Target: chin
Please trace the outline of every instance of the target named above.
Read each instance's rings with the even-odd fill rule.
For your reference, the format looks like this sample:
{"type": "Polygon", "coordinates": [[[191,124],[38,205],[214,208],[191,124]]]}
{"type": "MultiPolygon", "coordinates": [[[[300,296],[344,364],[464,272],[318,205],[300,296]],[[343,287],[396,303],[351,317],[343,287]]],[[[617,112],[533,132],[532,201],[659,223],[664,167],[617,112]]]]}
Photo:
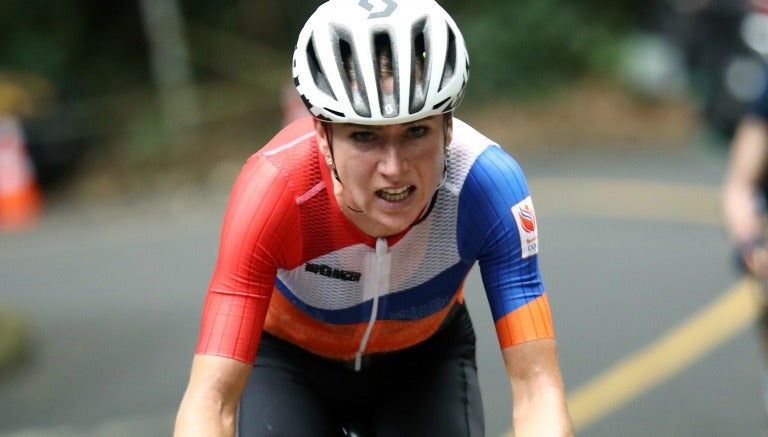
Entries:
{"type": "Polygon", "coordinates": [[[399,217],[397,219],[377,220],[382,229],[386,232],[386,235],[394,235],[404,231],[416,220],[416,218],[410,219],[410,216],[406,219],[399,217]]]}
{"type": "Polygon", "coordinates": [[[422,199],[414,199],[398,204],[379,204],[372,208],[377,210],[376,215],[371,217],[387,235],[394,235],[404,231],[410,227],[413,223],[419,219],[420,215],[428,207],[427,202],[423,202],[422,199]],[[421,206],[416,207],[417,203],[421,206]]]}

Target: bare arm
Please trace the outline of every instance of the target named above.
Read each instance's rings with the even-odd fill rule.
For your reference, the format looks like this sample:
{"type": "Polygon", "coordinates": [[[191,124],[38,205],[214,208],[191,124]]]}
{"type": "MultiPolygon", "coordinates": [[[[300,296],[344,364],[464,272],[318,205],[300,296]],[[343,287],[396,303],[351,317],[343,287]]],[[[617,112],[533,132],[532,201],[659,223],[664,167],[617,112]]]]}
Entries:
{"type": "Polygon", "coordinates": [[[235,420],[237,405],[251,370],[251,365],[240,361],[223,357],[203,355],[196,355],[193,361],[189,383],[181,403],[176,419],[174,437],[191,436],[225,436],[230,437],[235,435],[235,420]]]}
{"type": "MultiPolygon", "coordinates": [[[[740,246],[753,241],[763,235],[761,216],[757,187],[764,174],[768,160],[768,125],[763,121],[754,117],[745,117],[740,124],[733,141],[722,189],[722,202],[725,224],[730,238],[734,245],[740,246]]],[[[745,261],[752,272],[762,276],[768,275],[768,252],[763,250],[754,253],[755,257],[746,257],[745,261]]]]}
{"type": "Polygon", "coordinates": [[[513,409],[513,424],[516,437],[562,437],[573,436],[573,428],[568,414],[563,383],[558,362],[555,341],[551,339],[543,339],[530,341],[506,348],[502,352],[512,391],[513,409]]]}

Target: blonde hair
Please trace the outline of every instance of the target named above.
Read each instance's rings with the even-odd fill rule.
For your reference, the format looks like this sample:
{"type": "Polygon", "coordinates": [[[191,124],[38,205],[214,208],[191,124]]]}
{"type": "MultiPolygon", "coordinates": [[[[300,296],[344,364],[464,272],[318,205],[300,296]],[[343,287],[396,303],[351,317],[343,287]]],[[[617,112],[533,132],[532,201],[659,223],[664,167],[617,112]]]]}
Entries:
{"type": "MultiPolygon", "coordinates": [[[[375,36],[374,41],[375,55],[378,75],[379,91],[384,94],[392,94],[393,90],[395,75],[395,68],[393,64],[392,48],[388,34],[381,33],[375,36]]],[[[424,77],[424,66],[426,54],[424,47],[423,40],[419,40],[415,49],[416,54],[413,65],[413,83],[418,84],[422,82],[424,77]]],[[[352,51],[347,46],[347,50],[342,51],[344,70],[352,87],[356,89],[358,84],[357,77],[357,67],[352,55],[352,51]]]]}

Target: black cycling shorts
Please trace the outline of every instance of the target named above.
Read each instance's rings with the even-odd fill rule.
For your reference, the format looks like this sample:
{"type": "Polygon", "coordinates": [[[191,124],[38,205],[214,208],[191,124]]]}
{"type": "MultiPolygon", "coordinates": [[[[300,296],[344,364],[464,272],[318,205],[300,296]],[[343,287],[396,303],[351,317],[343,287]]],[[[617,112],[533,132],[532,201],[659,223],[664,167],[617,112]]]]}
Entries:
{"type": "Polygon", "coordinates": [[[418,436],[465,437],[483,436],[484,432],[484,419],[475,358],[475,334],[465,305],[459,305],[451,320],[430,339],[406,350],[384,354],[360,371],[356,371],[336,361],[320,357],[266,333],[262,337],[254,367],[240,401],[237,416],[237,437],[279,436],[284,437],[343,436],[350,423],[356,430],[364,430],[363,436],[390,437],[418,436]]]}

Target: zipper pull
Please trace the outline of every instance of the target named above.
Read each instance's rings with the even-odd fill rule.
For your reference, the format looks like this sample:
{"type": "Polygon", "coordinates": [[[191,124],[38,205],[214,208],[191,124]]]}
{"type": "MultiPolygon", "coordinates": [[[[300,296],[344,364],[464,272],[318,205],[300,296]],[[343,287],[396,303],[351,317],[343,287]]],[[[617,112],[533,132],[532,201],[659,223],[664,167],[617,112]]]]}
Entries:
{"type": "Polygon", "coordinates": [[[363,288],[364,299],[372,299],[372,305],[371,314],[358,351],[355,357],[355,370],[359,371],[361,368],[362,356],[365,350],[377,317],[379,297],[387,292],[389,288],[389,283],[391,263],[391,253],[388,253],[388,246],[386,238],[379,237],[376,242],[375,252],[366,255],[365,272],[365,278],[363,288]]]}

